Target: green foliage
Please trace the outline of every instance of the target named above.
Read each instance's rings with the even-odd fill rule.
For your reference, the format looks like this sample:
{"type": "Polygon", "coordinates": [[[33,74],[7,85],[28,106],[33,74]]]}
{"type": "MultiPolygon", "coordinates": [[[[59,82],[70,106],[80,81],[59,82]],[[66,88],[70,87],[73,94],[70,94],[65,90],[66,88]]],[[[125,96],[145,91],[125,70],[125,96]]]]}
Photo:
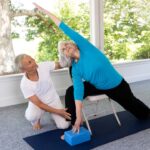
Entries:
{"type": "MultiPolygon", "coordinates": [[[[34,17],[28,17],[26,20],[26,25],[29,27],[27,37],[26,35],[27,40],[32,40],[35,38],[40,38],[41,40],[40,44],[39,42],[37,57],[36,55],[38,61],[51,60],[57,60],[58,58],[57,45],[60,40],[71,40],[66,36],[65,36],[63,32],[48,18],[44,16],[42,18],[34,17]]],[[[59,10],[59,14],[57,14],[64,22],[82,34],[87,38],[89,39],[89,10],[88,5],[81,4],[78,13],[74,13],[75,9],[71,8],[74,7],[69,5],[71,4],[67,3],[67,2],[60,6],[62,6],[59,10]]]]}
{"type": "MultiPolygon", "coordinates": [[[[130,60],[148,58],[150,57],[150,48],[149,44],[150,38],[150,20],[149,9],[150,1],[148,0],[140,1],[142,0],[104,0],[104,23],[105,23],[104,39],[105,43],[104,44],[105,53],[112,61],[125,60],[130,60]]],[[[57,45],[58,41],[63,40],[69,40],[69,38],[62,33],[53,23],[50,19],[45,16],[41,18],[33,17],[27,17],[26,21],[26,25],[29,27],[27,36],[27,40],[32,40],[35,38],[40,38],[41,40],[38,49],[37,59],[40,61],[49,60],[57,60],[57,45]]],[[[81,3],[77,12],[72,2],[68,3],[68,0],[61,0],[57,7],[58,11],[56,15],[60,18],[66,23],[81,34],[88,39],[90,38],[89,31],[90,22],[89,21],[89,8],[88,4],[81,3]]]]}
{"type": "Polygon", "coordinates": [[[19,33],[13,32],[12,31],[11,36],[12,39],[19,38],[19,33]]]}
{"type": "Polygon", "coordinates": [[[117,61],[122,59],[125,60],[138,59],[147,58],[148,54],[150,50],[150,47],[148,43],[149,39],[146,39],[150,36],[146,34],[143,38],[143,32],[147,32],[150,30],[149,25],[150,27],[150,18],[147,17],[148,12],[147,5],[149,5],[150,1],[147,1],[147,3],[141,2],[141,0],[130,0],[132,1],[126,0],[114,0],[116,1],[105,0],[105,10],[104,14],[105,28],[105,52],[108,57],[112,60],[117,60],[117,61]],[[132,48],[132,46],[134,43],[134,53],[132,48]],[[144,45],[140,48],[139,45],[144,45]]]}
{"type": "MultiPolygon", "coordinates": [[[[21,24],[15,19],[14,18],[11,22],[12,25],[16,27],[21,27],[21,24]]],[[[20,37],[20,34],[17,32],[12,32],[11,34],[11,38],[14,39],[16,39],[20,37]]]]}
{"type": "Polygon", "coordinates": [[[143,31],[141,35],[142,36],[139,36],[140,41],[142,41],[141,45],[137,52],[136,51],[133,55],[133,59],[143,59],[150,58],[150,43],[149,45],[150,39],[150,31],[143,31]]]}

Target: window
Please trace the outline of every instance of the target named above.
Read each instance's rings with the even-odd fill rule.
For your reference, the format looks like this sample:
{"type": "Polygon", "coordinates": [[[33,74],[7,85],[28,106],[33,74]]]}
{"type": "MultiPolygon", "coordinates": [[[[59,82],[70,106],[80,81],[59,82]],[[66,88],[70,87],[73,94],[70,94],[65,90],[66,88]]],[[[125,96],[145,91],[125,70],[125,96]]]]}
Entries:
{"type": "MultiPolygon", "coordinates": [[[[26,28],[23,33],[25,33],[25,40],[28,40],[27,44],[23,43],[27,49],[31,49],[33,47],[37,49],[36,54],[36,58],[38,61],[51,60],[57,60],[58,54],[57,49],[57,45],[60,40],[71,40],[61,32],[54,24],[51,20],[51,19],[45,16],[43,19],[36,17],[31,16],[33,17],[27,17],[25,21],[26,28]],[[35,45],[36,43],[36,46],[28,46],[31,41],[35,41],[35,39],[39,43],[35,42],[35,44],[32,42],[35,45]]],[[[89,0],[82,0],[78,1],[74,0],[55,0],[57,1],[49,0],[49,2],[51,7],[48,6],[46,1],[44,0],[45,1],[41,1],[41,5],[45,8],[52,11],[55,15],[62,19],[64,22],[84,36],[85,38],[90,39],[90,24],[89,5],[89,0]]],[[[33,51],[35,55],[35,51],[33,48],[33,50],[29,50],[29,54],[33,54],[33,51]]],[[[17,49],[17,44],[13,46],[17,49]]],[[[17,40],[14,40],[14,45],[16,41],[18,44],[17,40]]],[[[23,29],[22,25],[21,27],[21,31],[23,29]]],[[[18,47],[19,51],[20,53],[20,47],[19,49],[18,47]]]]}
{"type": "Polygon", "coordinates": [[[150,58],[150,43],[149,45],[150,37],[150,22],[149,11],[150,1],[146,0],[114,0],[116,1],[108,0],[104,0],[104,42],[104,51],[107,56],[114,62],[130,60],[145,59],[150,58]]]}

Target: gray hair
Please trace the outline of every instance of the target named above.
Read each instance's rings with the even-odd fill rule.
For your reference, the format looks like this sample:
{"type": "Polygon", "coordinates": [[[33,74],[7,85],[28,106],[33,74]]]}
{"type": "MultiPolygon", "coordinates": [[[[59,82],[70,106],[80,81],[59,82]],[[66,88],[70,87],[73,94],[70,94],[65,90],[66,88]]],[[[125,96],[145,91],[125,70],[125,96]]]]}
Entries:
{"type": "Polygon", "coordinates": [[[22,61],[24,58],[25,57],[29,55],[25,54],[21,54],[17,56],[16,56],[14,61],[15,63],[15,67],[17,72],[21,72],[22,66],[22,61]]]}
{"type": "Polygon", "coordinates": [[[59,55],[58,54],[59,60],[59,64],[60,62],[61,67],[70,67],[72,64],[72,58],[68,57],[66,57],[64,53],[62,51],[62,46],[66,44],[75,44],[71,41],[59,41],[58,45],[58,49],[59,55]]]}

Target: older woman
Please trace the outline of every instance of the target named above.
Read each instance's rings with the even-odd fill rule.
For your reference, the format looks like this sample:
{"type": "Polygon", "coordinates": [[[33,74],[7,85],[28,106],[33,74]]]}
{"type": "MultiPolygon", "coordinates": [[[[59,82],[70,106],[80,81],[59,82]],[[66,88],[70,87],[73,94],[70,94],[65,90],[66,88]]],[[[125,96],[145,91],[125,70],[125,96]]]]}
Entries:
{"type": "MultiPolygon", "coordinates": [[[[69,94],[71,99],[67,101],[71,101],[75,99],[75,105],[76,117],[74,127],[74,131],[79,131],[80,125],[82,121],[81,113],[82,107],[82,101],[86,95],[90,95],[105,94],[117,102],[136,117],[139,119],[143,119],[148,118],[150,113],[150,109],[142,102],[135,97],[132,92],[128,84],[118,72],[117,72],[108,59],[103,53],[82,36],[69,27],[55,16],[53,14],[36,4],[34,4],[38,9],[49,16],[60,29],[74,41],[69,43],[64,41],[60,46],[60,51],[67,57],[72,59],[72,70],[73,88],[69,88],[68,96],[69,94]],[[83,82],[83,80],[86,81],[88,82],[83,82]],[[72,96],[74,93],[74,97],[72,96]],[[74,90],[74,92],[71,91],[74,90]]],[[[66,95],[68,98],[67,94],[66,95]]],[[[72,116],[73,118],[73,113],[72,116]]]]}
{"type": "Polygon", "coordinates": [[[20,54],[22,55],[18,55],[15,59],[15,62],[17,69],[24,73],[23,77],[22,78],[20,86],[23,94],[25,98],[29,100],[28,107],[27,107],[25,115],[26,119],[30,121],[33,127],[33,129],[38,129],[42,128],[40,123],[41,117],[45,111],[51,113],[52,117],[55,122],[57,127],[61,129],[68,128],[70,124],[71,123],[65,120],[67,119],[71,120],[70,116],[72,116],[67,112],[65,111],[68,110],[64,108],[56,91],[53,85],[53,83],[51,79],[50,72],[51,71],[55,69],[59,69],[60,67],[59,63],[55,62],[43,62],[39,64],[36,63],[34,59],[30,56],[25,54],[20,54]]]}

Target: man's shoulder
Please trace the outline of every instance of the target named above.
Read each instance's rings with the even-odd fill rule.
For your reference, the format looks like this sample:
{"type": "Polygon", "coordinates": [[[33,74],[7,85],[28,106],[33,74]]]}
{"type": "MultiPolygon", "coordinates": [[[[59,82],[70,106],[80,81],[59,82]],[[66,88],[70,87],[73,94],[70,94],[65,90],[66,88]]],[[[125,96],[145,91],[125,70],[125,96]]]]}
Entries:
{"type": "Polygon", "coordinates": [[[23,89],[26,84],[25,74],[24,76],[23,74],[23,76],[20,83],[20,88],[23,89]]]}
{"type": "Polygon", "coordinates": [[[27,77],[24,75],[23,76],[20,83],[20,87],[23,88],[28,86],[29,84],[27,77]]]}

